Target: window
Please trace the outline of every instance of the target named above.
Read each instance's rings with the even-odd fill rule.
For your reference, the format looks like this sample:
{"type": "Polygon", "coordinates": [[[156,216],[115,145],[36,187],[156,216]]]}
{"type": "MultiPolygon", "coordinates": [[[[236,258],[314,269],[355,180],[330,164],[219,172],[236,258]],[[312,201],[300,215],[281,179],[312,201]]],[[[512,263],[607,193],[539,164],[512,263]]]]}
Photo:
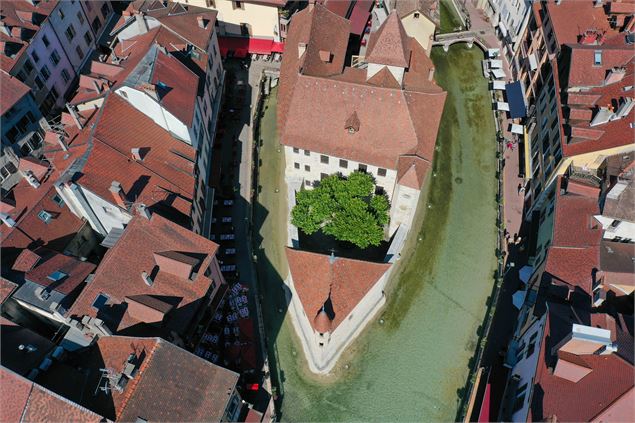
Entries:
{"type": "Polygon", "coordinates": [[[33,71],[34,67],[30,60],[27,58],[24,63],[24,69],[25,69],[27,73],[31,73],[33,71]]]}
{"type": "Polygon", "coordinates": [[[363,172],[367,172],[367,165],[363,164],[359,164],[358,169],[363,172]]]}
{"type": "Polygon", "coordinates": [[[81,24],[83,25],[85,20],[84,17],[83,13],[80,11],[78,11],[77,14],[77,18],[80,23],[81,24]]]}
{"type": "Polygon", "coordinates": [[[383,177],[387,176],[386,175],[386,171],[387,173],[386,169],[382,168],[378,168],[377,175],[383,177]]]}
{"type": "Polygon", "coordinates": [[[66,37],[69,42],[71,42],[75,36],[76,34],[75,30],[72,24],[70,24],[67,28],[65,32],[66,37]]]}
{"type": "Polygon", "coordinates": [[[232,8],[233,10],[240,9],[244,9],[242,2],[243,1],[232,1],[232,8]]]}
{"type": "Polygon", "coordinates": [[[47,276],[48,279],[53,281],[56,282],[60,281],[61,280],[68,276],[66,273],[58,270],[59,271],[55,271],[47,276]]]}
{"type": "Polygon", "coordinates": [[[329,162],[329,157],[325,155],[321,155],[320,158],[321,163],[326,164],[330,163],[329,162]]]}
{"type": "Polygon", "coordinates": [[[40,59],[38,54],[36,53],[38,52],[33,51],[31,55],[33,59],[36,63],[38,63],[40,59]]]}
{"type": "Polygon", "coordinates": [[[61,73],[63,79],[65,83],[68,83],[70,79],[70,76],[67,70],[65,69],[63,69],[61,73]]]}
{"type": "Polygon", "coordinates": [[[20,81],[24,82],[27,78],[27,76],[22,70],[17,73],[17,77],[20,81]]]}
{"type": "Polygon", "coordinates": [[[307,186],[311,186],[311,181],[307,180],[305,182],[306,187],[307,186]]]}
{"type": "Polygon", "coordinates": [[[304,155],[306,156],[310,156],[310,151],[308,150],[304,150],[304,155]]]}
{"type": "Polygon", "coordinates": [[[306,172],[310,172],[310,167],[309,165],[305,165],[304,168],[306,172]]]}
{"type": "Polygon", "coordinates": [[[512,413],[516,413],[518,411],[523,408],[524,402],[527,386],[527,384],[523,384],[517,391],[516,400],[513,407],[512,413]]]}
{"type": "Polygon", "coordinates": [[[47,35],[43,35],[42,39],[43,43],[46,46],[44,47],[49,47],[50,43],[47,37],[45,36],[47,35]]]}
{"type": "Polygon", "coordinates": [[[55,195],[54,195],[52,199],[58,206],[62,207],[64,204],[64,200],[57,194],[55,195]]]}
{"type": "Polygon", "coordinates": [[[537,336],[537,333],[534,333],[530,338],[526,353],[526,358],[530,357],[533,353],[535,348],[535,344],[537,336]]]}
{"type": "Polygon", "coordinates": [[[346,160],[340,159],[339,162],[339,166],[342,168],[347,169],[348,167],[348,161],[346,160]]]}
{"type": "Polygon", "coordinates": [[[84,57],[84,53],[79,45],[77,46],[76,47],[76,51],[81,61],[84,57]]]}
{"type": "Polygon", "coordinates": [[[293,150],[294,153],[299,153],[299,149],[294,147],[293,150]]]}
{"type": "Polygon", "coordinates": [[[61,7],[59,10],[58,8],[58,14],[61,20],[62,18],[62,21],[65,17],[64,13],[61,7]]]}
{"type": "Polygon", "coordinates": [[[84,35],[84,39],[88,47],[89,45],[89,48],[92,41],[92,37],[90,31],[86,31],[84,35]]]}
{"type": "Polygon", "coordinates": [[[602,63],[602,51],[600,50],[596,50],[594,54],[594,65],[596,66],[600,66],[602,63]]]}
{"type": "Polygon", "coordinates": [[[420,15],[420,14],[419,12],[415,12],[414,14],[414,18],[417,19],[419,19],[420,15]]]}
{"type": "Polygon", "coordinates": [[[49,79],[50,75],[51,75],[49,70],[47,66],[45,64],[40,71],[40,72],[43,77],[45,81],[49,79]]]}
{"type": "Polygon", "coordinates": [[[34,80],[34,81],[36,85],[39,90],[43,89],[44,85],[44,84],[40,77],[38,76],[36,76],[34,80]]]}
{"type": "Polygon", "coordinates": [[[296,162],[295,164],[294,162],[294,168],[296,169],[300,169],[300,164],[296,162]]]}
{"type": "MultiPolygon", "coordinates": [[[[98,31],[101,26],[101,22],[98,17],[95,17],[91,24],[92,29],[96,32],[98,31]]],[[[90,4],[90,2],[87,2],[87,4],[90,4]]]]}
{"type": "Polygon", "coordinates": [[[105,21],[108,15],[110,10],[107,2],[104,2],[104,3],[101,8],[101,13],[105,21]]]}
{"type": "Polygon", "coordinates": [[[53,216],[49,213],[43,210],[38,213],[38,218],[47,224],[49,223],[53,216]]]}
{"type": "Polygon", "coordinates": [[[98,294],[94,301],[92,305],[95,308],[99,310],[104,306],[105,306],[109,299],[110,298],[106,295],[102,293],[98,294]]]}
{"type": "Polygon", "coordinates": [[[53,50],[51,54],[49,59],[53,66],[56,66],[60,61],[60,57],[56,50],[53,50]]]}
{"type": "Polygon", "coordinates": [[[51,95],[54,99],[55,98],[59,97],[59,94],[55,87],[53,86],[50,91],[50,97],[51,95]]]}
{"type": "Polygon", "coordinates": [[[324,173],[321,173],[320,176],[320,180],[322,180],[328,177],[328,174],[324,173]]]}

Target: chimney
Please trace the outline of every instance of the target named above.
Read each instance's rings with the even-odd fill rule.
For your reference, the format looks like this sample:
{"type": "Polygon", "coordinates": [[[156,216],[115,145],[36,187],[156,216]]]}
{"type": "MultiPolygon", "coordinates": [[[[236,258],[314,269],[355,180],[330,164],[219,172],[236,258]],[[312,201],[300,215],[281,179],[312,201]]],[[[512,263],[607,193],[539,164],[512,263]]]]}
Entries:
{"type": "Polygon", "coordinates": [[[306,51],[307,45],[306,43],[298,43],[298,55],[299,59],[304,53],[306,51]]]}
{"type": "Polygon", "coordinates": [[[435,69],[436,68],[432,67],[429,69],[428,80],[429,81],[433,81],[434,77],[435,69]]]}
{"type": "Polygon", "coordinates": [[[125,193],[124,193],[120,183],[118,181],[114,181],[111,183],[110,192],[111,192],[116,204],[120,207],[126,209],[127,209],[125,193]]]}
{"type": "Polygon", "coordinates": [[[308,3],[309,3],[308,8],[310,10],[312,10],[313,9],[315,4],[315,0],[309,0],[308,3]]]}
{"type": "Polygon", "coordinates": [[[319,56],[322,61],[326,63],[330,63],[331,61],[332,55],[330,51],[324,50],[320,50],[319,52],[319,56]]]}
{"type": "Polygon", "coordinates": [[[62,135],[52,131],[46,131],[45,134],[44,141],[50,144],[56,144],[60,146],[58,147],[61,147],[63,151],[68,151],[68,147],[62,135]]]}
{"type": "Polygon", "coordinates": [[[83,125],[81,122],[80,117],[77,110],[76,111],[76,107],[67,103],[66,106],[69,113],[74,122],[78,129],[83,129],[83,125]]]}
{"type": "Polygon", "coordinates": [[[603,0],[594,0],[594,7],[597,8],[602,7],[603,3],[603,0]]]}
{"type": "Polygon", "coordinates": [[[148,27],[144,17],[142,13],[139,13],[135,15],[135,19],[139,33],[140,34],[144,34],[148,32],[148,27]]]}
{"type": "Polygon", "coordinates": [[[199,15],[198,17],[197,15],[197,21],[199,28],[203,28],[204,30],[207,26],[207,22],[209,22],[203,16],[199,15]]]}
{"type": "Polygon", "coordinates": [[[159,101],[159,98],[157,90],[155,85],[147,83],[143,83],[142,85],[142,89],[150,96],[157,101],[159,101]]]}
{"type": "Polygon", "coordinates": [[[14,219],[7,214],[5,213],[0,213],[0,220],[7,226],[11,228],[15,226],[16,223],[14,219]]]}
{"type": "Polygon", "coordinates": [[[31,170],[27,170],[23,172],[22,173],[24,177],[30,185],[34,188],[38,188],[40,185],[40,183],[36,176],[35,176],[31,170]]]}
{"type": "Polygon", "coordinates": [[[132,158],[136,161],[143,161],[145,155],[145,151],[142,151],[145,149],[139,148],[132,148],[131,151],[132,158]]]}
{"type": "Polygon", "coordinates": [[[619,82],[624,78],[626,70],[625,68],[613,67],[609,72],[604,82],[604,85],[611,85],[611,84],[619,82]]]}
{"type": "Polygon", "coordinates": [[[151,212],[148,207],[144,204],[138,204],[137,206],[137,210],[140,217],[141,216],[149,220],[151,219],[151,212]]]}
{"type": "Polygon", "coordinates": [[[149,287],[153,286],[154,281],[153,280],[149,274],[145,271],[143,271],[142,274],[142,278],[146,285],[151,286],[149,287]]]}

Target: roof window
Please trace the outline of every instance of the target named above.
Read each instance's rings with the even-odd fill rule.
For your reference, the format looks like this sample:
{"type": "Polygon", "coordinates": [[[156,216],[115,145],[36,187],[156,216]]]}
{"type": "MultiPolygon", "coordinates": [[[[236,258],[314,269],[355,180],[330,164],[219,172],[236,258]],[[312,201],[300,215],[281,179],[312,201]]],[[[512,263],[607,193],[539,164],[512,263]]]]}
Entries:
{"type": "Polygon", "coordinates": [[[43,210],[38,213],[38,218],[44,222],[44,223],[48,224],[51,220],[53,218],[52,214],[47,212],[43,210]]]}
{"type": "Polygon", "coordinates": [[[57,282],[63,279],[69,275],[64,272],[60,271],[55,271],[47,276],[48,279],[53,281],[56,282],[57,282]]]}
{"type": "Polygon", "coordinates": [[[99,310],[106,304],[109,299],[110,298],[106,295],[102,293],[101,293],[99,294],[98,294],[94,301],[92,305],[95,308],[99,310]]]}
{"type": "Polygon", "coordinates": [[[594,65],[596,66],[600,66],[602,63],[602,51],[600,50],[596,50],[594,53],[594,65]]]}

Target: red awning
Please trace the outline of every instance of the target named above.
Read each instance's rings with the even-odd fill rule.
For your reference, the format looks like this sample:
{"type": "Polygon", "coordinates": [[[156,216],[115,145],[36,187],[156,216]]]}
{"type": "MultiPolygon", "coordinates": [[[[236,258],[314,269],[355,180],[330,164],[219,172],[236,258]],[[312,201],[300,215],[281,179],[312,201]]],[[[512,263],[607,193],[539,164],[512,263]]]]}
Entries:
{"type": "Polygon", "coordinates": [[[227,57],[228,53],[234,57],[243,58],[250,54],[262,54],[281,53],[284,49],[284,42],[275,42],[271,39],[266,39],[239,37],[219,37],[219,45],[222,57],[227,57]]]}
{"type": "Polygon", "coordinates": [[[486,388],[482,404],[481,405],[481,409],[479,415],[478,422],[490,422],[490,403],[491,389],[491,385],[488,383],[486,386],[486,388]]]}
{"type": "Polygon", "coordinates": [[[363,32],[368,22],[370,15],[370,11],[374,2],[371,0],[360,0],[356,2],[356,3],[351,14],[350,19],[351,24],[350,31],[352,34],[361,35],[363,32]]]}

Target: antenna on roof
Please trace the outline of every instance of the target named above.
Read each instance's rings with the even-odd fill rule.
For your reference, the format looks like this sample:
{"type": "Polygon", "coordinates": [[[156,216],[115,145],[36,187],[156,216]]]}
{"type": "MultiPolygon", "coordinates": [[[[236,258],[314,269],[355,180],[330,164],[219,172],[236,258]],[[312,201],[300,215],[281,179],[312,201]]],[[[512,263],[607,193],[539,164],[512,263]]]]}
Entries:
{"type": "Polygon", "coordinates": [[[110,392],[112,387],[121,392],[123,389],[119,388],[117,383],[119,380],[121,375],[117,373],[111,368],[100,368],[101,375],[96,388],[93,395],[96,396],[100,390],[108,395],[110,392]]]}
{"type": "Polygon", "coordinates": [[[336,259],[335,254],[335,249],[331,248],[329,251],[331,252],[329,259],[330,264],[332,264],[334,263],[336,259]]]}

